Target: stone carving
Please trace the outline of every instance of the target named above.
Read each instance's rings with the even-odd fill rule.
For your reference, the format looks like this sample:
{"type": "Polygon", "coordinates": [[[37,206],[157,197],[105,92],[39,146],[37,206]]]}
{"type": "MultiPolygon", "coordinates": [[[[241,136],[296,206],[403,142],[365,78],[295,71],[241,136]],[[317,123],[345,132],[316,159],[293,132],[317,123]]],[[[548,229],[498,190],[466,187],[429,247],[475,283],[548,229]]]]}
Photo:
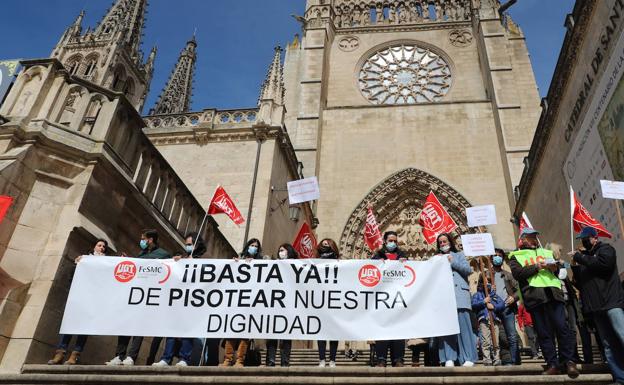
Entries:
{"type": "Polygon", "coordinates": [[[354,36],[348,36],[343,38],[339,41],[338,46],[342,51],[349,52],[356,50],[359,46],[360,42],[358,37],[354,36]]]}
{"type": "Polygon", "coordinates": [[[427,102],[435,102],[441,100],[446,94],[450,88],[451,82],[451,73],[449,65],[442,57],[428,49],[422,48],[414,44],[403,44],[387,47],[373,54],[363,65],[360,71],[358,81],[362,93],[372,104],[413,104],[427,102]]]}
{"type": "Polygon", "coordinates": [[[381,2],[374,0],[361,1],[357,3],[353,0],[337,0],[335,4],[335,15],[334,24],[339,28],[347,28],[389,24],[391,25],[430,22],[466,21],[470,19],[471,14],[470,7],[471,0],[421,0],[417,1],[393,0],[381,2]]]}
{"type": "Polygon", "coordinates": [[[341,254],[347,258],[361,259],[370,257],[374,253],[365,246],[363,235],[367,212],[367,208],[369,204],[373,206],[381,231],[394,230],[399,234],[399,244],[407,253],[408,257],[419,260],[426,259],[434,254],[434,246],[428,245],[424,240],[419,222],[422,205],[430,191],[434,191],[439,200],[459,226],[458,233],[470,233],[464,213],[465,208],[470,206],[469,202],[458,192],[439,179],[423,171],[412,168],[408,168],[392,175],[371,190],[367,196],[360,202],[350,216],[343,230],[340,240],[341,254]]]}
{"type": "Polygon", "coordinates": [[[449,39],[452,45],[459,47],[466,47],[472,44],[473,38],[472,33],[468,30],[454,30],[449,33],[449,39]]]}

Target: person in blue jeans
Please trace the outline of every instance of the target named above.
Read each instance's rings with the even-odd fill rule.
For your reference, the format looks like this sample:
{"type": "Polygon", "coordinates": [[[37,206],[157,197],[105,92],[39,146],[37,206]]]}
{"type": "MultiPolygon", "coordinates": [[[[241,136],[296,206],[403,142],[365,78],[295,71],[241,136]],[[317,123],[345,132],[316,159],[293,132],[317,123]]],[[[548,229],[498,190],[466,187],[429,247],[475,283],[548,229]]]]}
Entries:
{"type": "Polygon", "coordinates": [[[577,238],[581,240],[583,247],[578,251],[570,253],[573,257],[572,269],[574,276],[574,283],[579,289],[584,310],[591,314],[603,344],[606,358],[615,382],[619,384],[624,384],[624,290],[621,285],[618,274],[617,259],[615,249],[610,245],[599,240],[597,229],[590,227],[585,227],[577,238]]]}
{"type": "Polygon", "coordinates": [[[497,341],[499,336],[501,323],[502,314],[505,308],[505,303],[493,290],[492,286],[488,283],[487,287],[489,295],[486,295],[483,277],[480,275],[476,294],[472,294],[472,308],[476,313],[479,326],[481,346],[483,354],[483,364],[486,366],[497,366],[501,365],[500,354],[500,345],[497,341]]]}
{"type": "Polygon", "coordinates": [[[457,361],[461,366],[472,367],[478,358],[476,346],[476,338],[473,332],[470,314],[472,309],[471,298],[469,288],[468,277],[473,271],[463,252],[458,251],[452,237],[447,233],[442,233],[437,238],[437,247],[438,253],[447,255],[451,266],[454,284],[460,333],[457,335],[438,337],[439,351],[439,359],[442,364],[447,367],[453,367],[457,361]]]}
{"type": "Polygon", "coordinates": [[[521,365],[520,351],[518,342],[519,338],[516,328],[517,303],[520,299],[519,294],[519,288],[517,282],[509,271],[503,270],[503,264],[507,257],[506,253],[501,249],[497,248],[494,255],[491,260],[494,272],[494,283],[496,293],[504,302],[505,308],[501,315],[501,319],[503,328],[508,341],[511,358],[511,362],[502,362],[505,364],[521,365]]]}
{"type": "MultiPolygon", "coordinates": [[[[191,361],[191,356],[193,348],[194,338],[180,338],[181,344],[179,351],[177,353],[179,360],[175,366],[188,366],[191,361]]],[[[160,361],[151,365],[153,366],[167,366],[171,365],[174,356],[176,352],[176,342],[177,338],[168,337],[166,340],[165,347],[163,354],[160,361]]]]}

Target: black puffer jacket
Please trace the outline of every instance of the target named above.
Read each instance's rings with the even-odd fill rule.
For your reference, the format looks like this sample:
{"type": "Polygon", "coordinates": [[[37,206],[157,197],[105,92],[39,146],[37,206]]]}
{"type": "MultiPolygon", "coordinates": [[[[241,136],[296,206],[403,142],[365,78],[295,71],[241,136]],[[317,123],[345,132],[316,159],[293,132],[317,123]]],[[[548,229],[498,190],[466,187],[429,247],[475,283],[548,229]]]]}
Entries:
{"type": "Polygon", "coordinates": [[[577,265],[572,267],[575,283],[580,292],[583,305],[584,311],[589,312],[595,312],[608,310],[614,308],[624,308],[624,294],[618,274],[615,249],[610,245],[606,243],[599,242],[588,252],[577,252],[573,258],[577,265]]]}

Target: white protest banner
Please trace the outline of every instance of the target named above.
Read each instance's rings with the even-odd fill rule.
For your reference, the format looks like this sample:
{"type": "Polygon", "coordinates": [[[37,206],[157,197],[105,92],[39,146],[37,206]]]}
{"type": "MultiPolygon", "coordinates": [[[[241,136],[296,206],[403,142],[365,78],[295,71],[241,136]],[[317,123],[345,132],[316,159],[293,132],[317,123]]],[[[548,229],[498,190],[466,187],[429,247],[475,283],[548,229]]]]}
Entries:
{"type": "Polygon", "coordinates": [[[496,214],[496,210],[494,205],[482,205],[484,206],[467,207],[466,210],[467,222],[469,227],[475,227],[491,225],[497,224],[496,214]]]}
{"type": "Polygon", "coordinates": [[[476,234],[472,234],[462,235],[461,237],[464,254],[468,257],[481,256],[487,256],[495,254],[493,240],[492,235],[488,233],[480,233],[476,234]]]}
{"type": "Polygon", "coordinates": [[[292,205],[320,199],[320,191],[318,181],[316,176],[307,178],[289,182],[288,181],[287,186],[289,197],[289,203],[292,205]]]}
{"type": "Polygon", "coordinates": [[[624,200],[624,182],[604,180],[601,180],[600,182],[602,193],[603,198],[611,199],[624,200]]]}
{"type": "Polygon", "coordinates": [[[296,339],[303,340],[389,340],[450,335],[459,333],[452,275],[448,259],[438,256],[424,262],[408,262],[373,260],[255,260],[251,262],[213,259],[173,260],[150,260],[92,256],[83,258],[77,267],[67,302],[61,330],[63,334],[240,338],[296,339]]]}

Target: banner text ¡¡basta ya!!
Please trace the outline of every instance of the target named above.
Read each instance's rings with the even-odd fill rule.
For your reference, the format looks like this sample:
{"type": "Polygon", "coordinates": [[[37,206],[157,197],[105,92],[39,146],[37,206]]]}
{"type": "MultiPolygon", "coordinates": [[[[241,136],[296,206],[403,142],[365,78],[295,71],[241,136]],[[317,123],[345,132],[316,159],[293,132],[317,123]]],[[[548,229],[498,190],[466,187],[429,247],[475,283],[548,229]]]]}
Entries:
{"type": "Polygon", "coordinates": [[[459,330],[451,270],[446,256],[437,256],[425,262],[410,262],[367,260],[255,260],[251,262],[213,259],[180,260],[149,260],[90,256],[82,259],[77,268],[68,298],[61,330],[62,334],[193,337],[299,339],[304,340],[376,340],[427,337],[457,334],[459,330]]]}

